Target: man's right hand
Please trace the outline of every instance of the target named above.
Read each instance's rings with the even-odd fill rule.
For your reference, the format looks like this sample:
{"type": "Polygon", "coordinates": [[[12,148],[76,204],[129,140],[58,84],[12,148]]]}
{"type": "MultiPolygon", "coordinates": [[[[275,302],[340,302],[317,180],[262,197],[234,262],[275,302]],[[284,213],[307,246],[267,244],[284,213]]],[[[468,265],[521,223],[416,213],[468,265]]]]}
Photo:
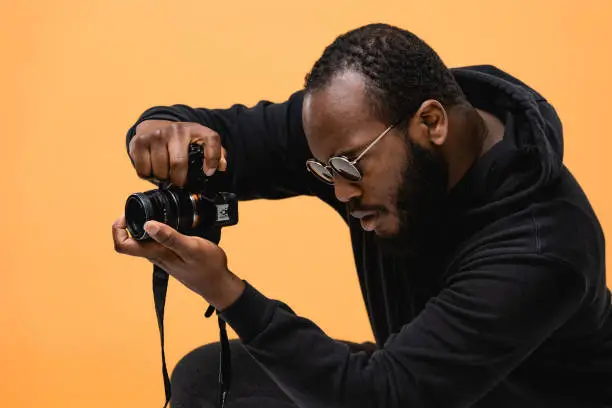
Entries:
{"type": "Polygon", "coordinates": [[[192,143],[203,145],[204,155],[203,171],[209,176],[213,174],[215,170],[225,171],[227,166],[226,151],[221,145],[221,140],[219,134],[211,129],[197,123],[179,122],[160,120],[148,120],[140,123],[136,128],[136,132],[129,145],[129,154],[133,161],[137,174],[144,179],[154,178],[158,180],[168,180],[177,186],[182,187],[186,181],[188,166],[188,146],[192,143]]]}

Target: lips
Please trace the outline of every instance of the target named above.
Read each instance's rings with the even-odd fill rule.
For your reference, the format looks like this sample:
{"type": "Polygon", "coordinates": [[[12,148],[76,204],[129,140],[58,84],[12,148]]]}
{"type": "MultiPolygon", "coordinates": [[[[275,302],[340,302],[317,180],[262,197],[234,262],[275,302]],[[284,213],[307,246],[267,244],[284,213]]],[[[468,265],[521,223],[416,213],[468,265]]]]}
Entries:
{"type": "Polygon", "coordinates": [[[376,221],[378,217],[378,211],[368,210],[356,210],[351,212],[351,216],[360,220],[361,225],[364,230],[369,231],[373,231],[376,227],[376,221]]]}
{"type": "Polygon", "coordinates": [[[360,219],[360,221],[362,228],[366,231],[373,231],[376,227],[377,215],[375,212],[374,214],[368,215],[365,216],[360,219]]]}
{"type": "Polygon", "coordinates": [[[357,210],[351,212],[351,216],[358,219],[362,219],[366,217],[375,216],[377,212],[376,211],[368,210],[357,210]]]}

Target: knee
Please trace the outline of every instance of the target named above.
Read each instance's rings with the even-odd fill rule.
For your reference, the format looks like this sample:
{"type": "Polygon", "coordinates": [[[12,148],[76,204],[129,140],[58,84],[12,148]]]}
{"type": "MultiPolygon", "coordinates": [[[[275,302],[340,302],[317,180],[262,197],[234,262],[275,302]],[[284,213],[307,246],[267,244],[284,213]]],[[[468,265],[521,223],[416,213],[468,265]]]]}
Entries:
{"type": "MultiPolygon", "coordinates": [[[[173,395],[177,392],[186,392],[191,394],[198,390],[212,390],[217,388],[220,351],[221,347],[219,342],[214,342],[209,344],[204,345],[193,350],[181,358],[172,372],[171,379],[171,384],[173,395]]],[[[238,359],[244,361],[244,355],[248,354],[241,343],[237,340],[230,340],[230,345],[232,360],[238,359]]]]}
{"type": "Polygon", "coordinates": [[[193,350],[182,357],[176,365],[172,372],[171,379],[171,384],[173,392],[192,391],[210,383],[213,387],[217,381],[220,344],[217,342],[204,345],[193,350]]]}
{"type": "MultiPolygon", "coordinates": [[[[171,408],[212,408],[218,406],[218,372],[221,347],[219,341],[196,348],[181,358],[173,370],[171,378],[172,396],[171,408]]],[[[232,366],[232,383],[228,405],[255,406],[294,407],[286,396],[248,353],[245,347],[237,340],[231,340],[230,345],[232,366]],[[275,403],[270,405],[269,401],[275,403]]]]}

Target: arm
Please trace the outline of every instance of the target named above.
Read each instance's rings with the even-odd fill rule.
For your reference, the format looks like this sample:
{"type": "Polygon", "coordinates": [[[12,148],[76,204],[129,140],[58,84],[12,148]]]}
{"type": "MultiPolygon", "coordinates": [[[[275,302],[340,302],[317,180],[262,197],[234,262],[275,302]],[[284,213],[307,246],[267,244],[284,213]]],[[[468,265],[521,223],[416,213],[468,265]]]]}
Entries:
{"type": "Polygon", "coordinates": [[[302,110],[303,90],[292,94],[288,100],[282,103],[274,103],[267,101],[261,101],[252,107],[236,104],[227,109],[193,108],[185,105],[161,106],[153,107],[145,111],[127,133],[126,146],[129,150],[130,139],[135,135],[137,126],[146,120],[162,120],[198,123],[215,131],[220,135],[223,147],[227,150],[227,173],[233,184],[232,188],[240,200],[247,200],[260,198],[278,199],[301,195],[317,196],[333,206],[338,207],[331,188],[317,181],[306,169],[305,162],[311,155],[302,126],[302,110]]]}
{"type": "Polygon", "coordinates": [[[427,304],[424,310],[416,319],[389,338],[384,347],[369,356],[365,353],[351,353],[346,345],[331,339],[309,320],[295,315],[285,304],[267,298],[248,285],[242,296],[221,315],[234,329],[250,353],[299,406],[306,408],[325,407],[442,407],[454,408],[470,406],[502,380],[573,314],[580,303],[585,289],[584,283],[573,270],[561,262],[538,255],[519,254],[501,259],[475,261],[450,277],[445,288],[427,304]]]}

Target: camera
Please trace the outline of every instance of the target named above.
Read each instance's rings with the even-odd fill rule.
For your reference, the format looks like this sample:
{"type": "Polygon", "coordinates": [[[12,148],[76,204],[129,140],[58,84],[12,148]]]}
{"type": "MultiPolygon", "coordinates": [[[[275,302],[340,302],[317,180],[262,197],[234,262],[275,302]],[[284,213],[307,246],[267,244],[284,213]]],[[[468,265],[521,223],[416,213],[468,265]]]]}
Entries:
{"type": "Polygon", "coordinates": [[[125,210],[126,223],[129,234],[137,241],[151,240],[144,228],[144,224],[151,219],[169,225],[180,233],[189,235],[197,230],[208,230],[215,227],[223,227],[238,224],[238,200],[234,193],[220,191],[220,184],[215,182],[217,174],[210,177],[206,176],[203,170],[203,148],[198,144],[190,144],[188,154],[188,167],[187,180],[184,187],[175,186],[165,180],[157,183],[158,189],[132,194],[126,199],[125,210]]]}

